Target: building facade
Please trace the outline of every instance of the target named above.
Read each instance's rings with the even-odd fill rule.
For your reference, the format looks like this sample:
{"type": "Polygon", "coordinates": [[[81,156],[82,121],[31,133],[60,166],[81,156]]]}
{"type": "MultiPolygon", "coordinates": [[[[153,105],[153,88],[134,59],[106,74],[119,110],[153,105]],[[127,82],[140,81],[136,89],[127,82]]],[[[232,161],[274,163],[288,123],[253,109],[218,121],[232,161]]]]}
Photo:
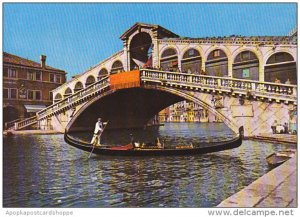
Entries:
{"type": "Polygon", "coordinates": [[[221,122],[221,120],[219,120],[217,116],[195,103],[184,100],[180,102],[170,106],[160,112],[159,113],[159,120],[161,123],[166,122],[217,122],[221,122]]]}
{"type": "Polygon", "coordinates": [[[46,65],[46,56],[42,55],[40,57],[41,62],[39,63],[5,52],[3,52],[3,124],[19,119],[23,119],[35,115],[36,112],[41,110],[52,103],[53,97],[52,90],[66,82],[66,72],[46,65]]]}

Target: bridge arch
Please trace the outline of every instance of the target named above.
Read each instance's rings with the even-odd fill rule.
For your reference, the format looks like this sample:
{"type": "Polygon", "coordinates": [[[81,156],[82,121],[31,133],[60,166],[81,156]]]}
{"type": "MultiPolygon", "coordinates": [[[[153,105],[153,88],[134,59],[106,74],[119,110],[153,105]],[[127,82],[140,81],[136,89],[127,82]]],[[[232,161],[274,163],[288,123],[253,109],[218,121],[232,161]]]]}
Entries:
{"type": "Polygon", "coordinates": [[[54,102],[58,102],[58,101],[62,100],[62,95],[59,93],[58,93],[55,95],[54,102]]]}
{"type": "Polygon", "coordinates": [[[150,34],[146,32],[139,32],[132,37],[130,41],[129,47],[130,59],[130,70],[132,70],[136,68],[139,68],[144,66],[151,55],[153,53],[151,52],[152,46],[152,38],[150,34]]]}
{"type": "Polygon", "coordinates": [[[75,93],[81,90],[82,88],[83,90],[83,85],[81,81],[78,81],[75,85],[74,89],[74,93],[75,93]]]}
{"type": "Polygon", "coordinates": [[[126,127],[138,127],[135,125],[131,125],[128,120],[139,122],[139,127],[141,127],[148,122],[147,121],[160,111],[165,108],[175,103],[186,99],[201,106],[205,109],[210,110],[211,113],[215,115],[237,134],[239,128],[224,114],[223,114],[214,107],[211,102],[211,97],[210,93],[206,93],[206,97],[202,98],[188,91],[177,90],[171,87],[152,85],[146,85],[141,88],[130,88],[117,91],[115,90],[109,90],[97,96],[89,101],[79,109],[69,122],[66,128],[68,132],[78,128],[79,124],[89,124],[89,126],[85,126],[84,129],[92,130],[94,123],[98,116],[102,117],[105,120],[110,120],[110,126],[115,127],[114,124],[124,123],[126,127]],[[120,100],[125,96],[127,100],[120,100]],[[115,115],[118,119],[113,119],[115,115]],[[146,104],[144,100],[148,100],[146,104]],[[122,107],[122,111],[118,108],[122,107]],[[115,112],[119,110],[119,114],[115,112]]]}
{"type": "Polygon", "coordinates": [[[160,56],[160,66],[163,70],[167,71],[171,70],[175,70],[175,72],[178,68],[178,56],[179,52],[176,48],[172,46],[169,46],[167,47],[161,51],[160,56]]]}
{"type": "Polygon", "coordinates": [[[64,97],[66,97],[72,95],[72,91],[70,87],[67,87],[65,91],[64,92],[64,97]]]}
{"type": "Polygon", "coordinates": [[[121,60],[115,60],[112,65],[110,72],[110,74],[116,74],[124,71],[124,69],[123,64],[121,60]]]}
{"type": "Polygon", "coordinates": [[[244,79],[250,80],[254,80],[258,81],[259,79],[259,71],[261,62],[256,54],[256,53],[251,50],[243,50],[236,54],[234,57],[233,66],[232,64],[233,73],[232,71],[233,78],[244,79]]]}
{"type": "Polygon", "coordinates": [[[183,53],[180,59],[181,61],[181,72],[186,73],[184,72],[196,74],[201,74],[202,66],[202,57],[200,52],[197,48],[191,47],[190,47],[181,52],[183,53]]]}
{"type": "Polygon", "coordinates": [[[85,88],[86,87],[94,83],[95,83],[96,80],[94,76],[93,75],[89,75],[86,80],[85,84],[85,88]]]}
{"type": "Polygon", "coordinates": [[[106,68],[102,68],[99,72],[98,75],[98,80],[99,80],[104,77],[108,75],[109,74],[107,69],[106,68]]]}
{"type": "Polygon", "coordinates": [[[280,83],[293,84],[297,84],[297,74],[296,63],[294,58],[291,54],[287,52],[282,51],[280,52],[276,52],[269,56],[266,62],[265,66],[265,70],[264,78],[266,82],[273,82],[277,79],[279,79],[280,83]]]}
{"type": "Polygon", "coordinates": [[[215,76],[224,77],[228,76],[228,72],[229,58],[225,51],[223,49],[219,48],[215,48],[215,49],[210,50],[206,59],[205,66],[205,71],[207,75],[215,76]]]}

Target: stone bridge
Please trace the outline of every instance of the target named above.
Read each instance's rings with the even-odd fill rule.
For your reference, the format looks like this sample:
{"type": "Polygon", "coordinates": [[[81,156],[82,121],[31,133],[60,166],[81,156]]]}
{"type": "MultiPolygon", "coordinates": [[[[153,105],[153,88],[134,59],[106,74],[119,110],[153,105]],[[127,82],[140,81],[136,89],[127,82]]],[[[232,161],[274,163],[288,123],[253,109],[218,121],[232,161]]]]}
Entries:
{"type": "Polygon", "coordinates": [[[135,127],[140,127],[161,110],[168,106],[185,99],[195,102],[216,115],[236,133],[239,126],[244,125],[246,136],[253,136],[262,133],[269,133],[274,119],[280,124],[287,123],[295,123],[297,112],[297,35],[289,36],[251,36],[247,37],[237,36],[196,38],[182,37],[158,25],[136,23],[119,37],[123,42],[123,49],[81,74],[76,76],[53,91],[53,105],[42,111],[38,112],[36,116],[14,124],[16,129],[20,129],[35,123],[42,129],[54,129],[59,131],[70,130],[91,130],[97,117],[100,116],[110,121],[110,128],[135,127]]]}
{"type": "Polygon", "coordinates": [[[264,82],[250,81],[246,81],[221,77],[201,75],[186,74],[175,72],[169,72],[150,69],[142,69],[118,74],[105,77],[95,83],[56,103],[42,111],[38,112],[36,118],[31,120],[38,122],[40,129],[54,129],[62,132],[66,129],[70,131],[87,130],[93,130],[94,123],[98,116],[110,121],[110,128],[127,128],[142,127],[146,124],[148,120],[164,108],[175,103],[186,99],[194,102],[198,104],[212,112],[222,120],[229,127],[236,133],[239,126],[244,126],[245,130],[245,136],[253,136],[263,133],[269,133],[274,119],[281,123],[290,123],[290,112],[296,109],[297,97],[297,89],[295,85],[277,84],[264,82]]]}

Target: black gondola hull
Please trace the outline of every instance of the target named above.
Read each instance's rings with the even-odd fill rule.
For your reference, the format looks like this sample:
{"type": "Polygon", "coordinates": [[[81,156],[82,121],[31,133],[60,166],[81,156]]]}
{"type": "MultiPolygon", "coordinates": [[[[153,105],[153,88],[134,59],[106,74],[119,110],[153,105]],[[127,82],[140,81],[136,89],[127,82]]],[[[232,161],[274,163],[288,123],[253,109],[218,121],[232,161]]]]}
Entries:
{"type": "Polygon", "coordinates": [[[93,147],[91,144],[82,142],[72,137],[65,133],[64,138],[68,144],[81,150],[100,155],[126,156],[159,156],[182,155],[190,155],[203,154],[221,151],[225,150],[232,149],[239,147],[242,143],[242,135],[234,139],[227,141],[222,142],[210,143],[200,144],[201,147],[193,148],[184,148],[174,149],[176,148],[168,149],[170,148],[162,149],[139,149],[119,150],[113,149],[109,147],[93,147]]]}

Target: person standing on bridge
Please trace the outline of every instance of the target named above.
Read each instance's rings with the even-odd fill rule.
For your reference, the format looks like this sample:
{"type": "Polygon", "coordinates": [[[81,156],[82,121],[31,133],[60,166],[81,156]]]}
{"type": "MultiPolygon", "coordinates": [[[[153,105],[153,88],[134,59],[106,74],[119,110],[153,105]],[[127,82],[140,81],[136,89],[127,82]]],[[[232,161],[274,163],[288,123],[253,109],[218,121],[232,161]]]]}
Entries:
{"type": "Polygon", "coordinates": [[[100,117],[99,119],[98,117],[98,120],[95,125],[94,134],[92,140],[91,139],[91,144],[93,144],[95,146],[101,146],[100,142],[100,138],[103,131],[103,124],[100,117]]]}

